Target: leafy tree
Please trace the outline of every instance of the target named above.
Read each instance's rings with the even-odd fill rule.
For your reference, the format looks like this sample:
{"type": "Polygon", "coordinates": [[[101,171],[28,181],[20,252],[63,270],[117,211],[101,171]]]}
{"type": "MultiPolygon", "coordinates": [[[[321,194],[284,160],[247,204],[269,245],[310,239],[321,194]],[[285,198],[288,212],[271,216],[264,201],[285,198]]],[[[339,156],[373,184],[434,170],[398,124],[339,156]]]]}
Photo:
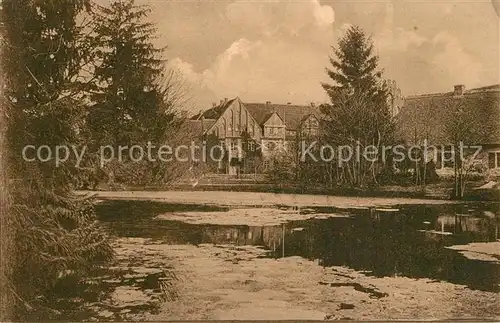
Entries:
{"type": "MultiPolygon", "coordinates": [[[[324,141],[337,146],[348,145],[354,150],[358,144],[362,149],[370,144],[379,147],[383,144],[391,141],[394,128],[390,115],[388,89],[382,78],[382,73],[378,68],[378,57],[374,55],[372,42],[359,27],[352,26],[338,44],[338,48],[332,47],[334,56],[330,58],[332,69],[326,69],[327,74],[332,79],[333,84],[322,83],[322,86],[330,97],[330,103],[321,106],[321,111],[326,115],[326,122],[324,122],[324,141]]],[[[359,162],[354,160],[341,166],[341,178],[351,185],[361,185],[365,184],[367,176],[371,173],[375,179],[375,163],[367,163],[362,157],[359,162]]]]}
{"type": "Polygon", "coordinates": [[[451,152],[454,157],[453,165],[454,173],[454,181],[453,198],[460,199],[464,196],[467,181],[470,174],[473,170],[479,167],[485,168],[484,161],[474,156],[475,149],[459,148],[462,146],[473,146],[482,141],[481,139],[487,137],[487,133],[483,132],[494,130],[487,128],[487,122],[484,122],[490,115],[484,116],[478,115],[478,105],[491,106],[491,102],[489,102],[485,99],[479,101],[472,99],[468,99],[465,97],[450,97],[443,103],[446,114],[446,121],[444,131],[445,135],[452,146],[451,152]]]}
{"type": "Polygon", "coordinates": [[[288,184],[292,184],[295,179],[295,171],[296,165],[293,164],[294,160],[292,155],[284,152],[278,154],[274,154],[269,158],[269,162],[270,166],[266,171],[266,179],[280,188],[284,188],[288,184]]]}
{"type": "Polygon", "coordinates": [[[80,277],[101,261],[110,259],[112,252],[105,233],[96,224],[92,204],[71,194],[71,178],[75,171],[74,163],[71,159],[59,167],[55,166],[53,157],[46,162],[38,160],[27,162],[22,157],[23,146],[49,146],[78,144],[78,130],[82,121],[83,104],[79,98],[80,84],[78,77],[85,62],[84,51],[79,51],[82,27],[76,23],[78,17],[91,8],[88,0],[71,1],[67,0],[38,1],[18,0],[3,0],[1,13],[2,25],[2,103],[6,128],[6,162],[9,180],[7,207],[9,211],[7,219],[3,219],[4,230],[10,231],[12,241],[9,268],[3,272],[6,276],[7,286],[2,292],[8,294],[14,306],[9,318],[27,318],[26,314],[36,312],[50,303],[50,290],[69,275],[80,277]]]}

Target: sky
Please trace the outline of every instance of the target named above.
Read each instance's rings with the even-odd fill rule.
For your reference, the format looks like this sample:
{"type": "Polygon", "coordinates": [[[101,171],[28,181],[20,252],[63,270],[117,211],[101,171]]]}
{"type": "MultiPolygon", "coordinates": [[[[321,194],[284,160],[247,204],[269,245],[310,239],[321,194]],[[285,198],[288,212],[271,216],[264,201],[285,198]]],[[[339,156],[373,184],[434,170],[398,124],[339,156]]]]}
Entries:
{"type": "Polygon", "coordinates": [[[499,59],[500,21],[491,0],[432,1],[372,0],[368,1],[344,0],[304,0],[232,1],[158,0],[154,1],[136,0],[138,4],[148,3],[152,9],[149,19],[158,25],[157,45],[167,47],[165,54],[169,66],[181,74],[191,91],[193,110],[206,109],[219,100],[238,96],[245,102],[263,102],[305,104],[312,102],[325,102],[327,98],[320,84],[329,81],[324,69],[329,66],[329,57],[332,53],[331,46],[335,46],[349,26],[358,25],[372,38],[384,78],[395,80],[404,95],[451,91],[455,84],[463,84],[468,88],[500,83],[499,59]]]}

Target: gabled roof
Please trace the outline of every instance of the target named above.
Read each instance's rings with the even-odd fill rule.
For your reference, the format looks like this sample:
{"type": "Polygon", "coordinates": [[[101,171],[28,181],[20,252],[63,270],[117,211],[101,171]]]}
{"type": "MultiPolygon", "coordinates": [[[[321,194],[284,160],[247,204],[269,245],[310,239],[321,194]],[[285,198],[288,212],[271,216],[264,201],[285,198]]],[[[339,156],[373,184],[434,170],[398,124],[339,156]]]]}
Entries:
{"type": "Polygon", "coordinates": [[[448,123],[452,122],[453,111],[449,111],[453,106],[450,107],[451,100],[461,100],[461,104],[474,119],[472,126],[476,144],[500,144],[500,85],[494,85],[472,89],[464,92],[462,96],[455,96],[454,92],[427,94],[407,97],[402,108],[396,117],[397,131],[398,138],[412,144],[416,139],[421,141],[427,138],[430,143],[439,144],[450,144],[451,142],[447,135],[446,128],[448,123]]]}
{"type": "MultiPolygon", "coordinates": [[[[319,108],[310,106],[301,105],[281,104],[259,103],[242,103],[259,125],[263,125],[274,112],[282,119],[289,130],[297,130],[302,121],[312,114],[318,117],[320,114],[319,108]]],[[[240,98],[235,98],[220,105],[207,110],[192,117],[192,120],[200,119],[202,116],[207,119],[217,120],[234,101],[240,98]]]]}
{"type": "Polygon", "coordinates": [[[239,98],[234,98],[234,99],[226,101],[219,105],[205,111],[201,113],[199,113],[195,115],[190,119],[194,120],[199,119],[203,116],[206,119],[210,119],[217,120],[233,102],[239,98]]]}
{"type": "Polygon", "coordinates": [[[305,121],[312,115],[317,119],[318,119],[318,115],[316,114],[306,114],[308,115],[303,115],[305,116],[301,119],[300,123],[301,121],[301,123],[305,121]]]}
{"type": "Polygon", "coordinates": [[[282,122],[283,120],[279,115],[279,114],[275,112],[270,112],[272,113],[268,113],[268,115],[264,117],[262,125],[265,124],[275,113],[281,120],[282,122]]]}
{"type": "Polygon", "coordinates": [[[319,115],[319,108],[315,107],[299,105],[283,104],[250,103],[245,103],[243,104],[261,126],[273,112],[276,112],[281,119],[283,120],[288,130],[296,130],[299,126],[302,120],[305,116],[309,116],[310,114],[319,115]]]}

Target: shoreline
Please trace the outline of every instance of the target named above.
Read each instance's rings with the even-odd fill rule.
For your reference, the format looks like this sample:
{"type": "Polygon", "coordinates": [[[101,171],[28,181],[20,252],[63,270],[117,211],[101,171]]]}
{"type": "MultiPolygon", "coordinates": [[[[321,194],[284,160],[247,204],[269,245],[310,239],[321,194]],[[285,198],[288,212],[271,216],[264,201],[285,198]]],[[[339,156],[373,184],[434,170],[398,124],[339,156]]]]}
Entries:
{"type": "Polygon", "coordinates": [[[322,195],[249,192],[207,191],[181,191],[172,190],[168,191],[74,191],[79,196],[85,195],[102,200],[144,200],[182,204],[200,204],[230,206],[280,206],[303,207],[315,206],[332,207],[379,207],[401,205],[416,205],[461,204],[468,203],[465,201],[441,200],[429,199],[407,198],[373,197],[340,196],[322,195]]]}

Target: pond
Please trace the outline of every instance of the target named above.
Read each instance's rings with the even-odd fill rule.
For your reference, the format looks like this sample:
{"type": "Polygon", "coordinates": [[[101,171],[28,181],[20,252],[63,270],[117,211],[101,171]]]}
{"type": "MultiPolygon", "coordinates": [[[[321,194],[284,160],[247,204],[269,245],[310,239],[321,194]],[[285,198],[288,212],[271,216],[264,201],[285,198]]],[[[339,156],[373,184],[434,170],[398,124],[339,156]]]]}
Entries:
{"type": "MultiPolygon", "coordinates": [[[[434,205],[407,205],[388,208],[344,208],[324,207],[294,208],[295,212],[310,215],[311,219],[290,221],[285,223],[272,225],[236,225],[192,224],[177,220],[168,220],[168,212],[196,211],[200,212],[231,211],[225,208],[189,205],[176,205],[142,201],[107,201],[97,205],[97,212],[103,224],[115,238],[126,237],[152,245],[214,244],[219,245],[249,245],[258,246],[266,251],[259,257],[276,258],[298,256],[315,261],[322,267],[344,266],[374,277],[396,277],[425,278],[467,286],[468,289],[499,293],[500,289],[500,259],[475,259],[449,247],[477,242],[493,242],[499,240],[499,203],[481,203],[434,205]],[[166,217],[156,220],[155,215],[166,213],[166,217]]],[[[121,256],[99,276],[91,278],[83,284],[82,293],[79,297],[86,305],[87,312],[68,316],[74,319],[85,317],[98,320],[137,319],[132,315],[144,312],[155,313],[160,303],[175,299],[177,293],[171,283],[175,278],[175,269],[156,262],[156,249],[151,247],[148,252],[130,252],[121,256]]],[[[367,290],[374,297],[385,297],[383,293],[367,290]]],[[[353,281],[352,287],[362,289],[353,281]]],[[[291,208],[280,207],[286,212],[291,208]]]]}

